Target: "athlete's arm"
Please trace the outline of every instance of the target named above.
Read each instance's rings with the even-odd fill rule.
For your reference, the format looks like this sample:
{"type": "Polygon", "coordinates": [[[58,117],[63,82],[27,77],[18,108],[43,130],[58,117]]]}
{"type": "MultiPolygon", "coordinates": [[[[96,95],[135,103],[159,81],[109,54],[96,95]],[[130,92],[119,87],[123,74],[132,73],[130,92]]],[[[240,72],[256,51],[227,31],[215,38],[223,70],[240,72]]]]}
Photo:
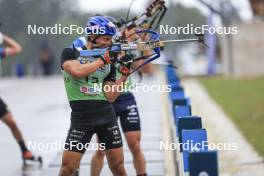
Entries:
{"type": "Polygon", "coordinates": [[[65,71],[66,71],[74,77],[77,78],[81,78],[86,77],[90,74],[94,72],[98,69],[104,65],[103,61],[100,59],[97,60],[87,64],[80,64],[80,62],[76,60],[73,60],[65,61],[62,66],[65,71]]]}
{"type": "Polygon", "coordinates": [[[3,36],[3,40],[5,45],[6,43],[6,46],[3,51],[4,55],[2,56],[6,57],[9,56],[13,56],[21,52],[22,51],[22,47],[14,40],[6,35],[2,34],[3,36]]]}
{"type": "Polygon", "coordinates": [[[104,63],[101,59],[98,59],[90,63],[82,64],[78,61],[74,51],[70,48],[65,48],[62,54],[61,60],[61,64],[62,68],[74,77],[77,78],[81,78],[86,77],[90,74],[94,72],[105,64],[104,63]]]}
{"type": "Polygon", "coordinates": [[[122,92],[119,90],[118,92],[118,86],[120,90],[120,85],[124,85],[127,79],[127,76],[121,76],[117,81],[116,78],[116,69],[114,65],[111,65],[111,70],[109,74],[104,80],[104,86],[108,86],[111,87],[110,91],[104,92],[107,99],[110,103],[113,103],[116,99],[122,92]]]}

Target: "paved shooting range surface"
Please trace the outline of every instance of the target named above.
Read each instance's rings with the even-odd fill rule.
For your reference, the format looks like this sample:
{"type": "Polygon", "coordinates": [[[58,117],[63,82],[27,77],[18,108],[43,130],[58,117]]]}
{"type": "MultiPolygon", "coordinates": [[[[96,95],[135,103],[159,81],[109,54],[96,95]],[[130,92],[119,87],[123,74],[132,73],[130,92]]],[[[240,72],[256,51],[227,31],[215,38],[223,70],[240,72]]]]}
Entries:
{"type": "MultiPolygon", "coordinates": [[[[6,101],[14,115],[17,122],[23,133],[27,141],[47,143],[64,142],[70,122],[70,110],[67,101],[63,83],[62,77],[58,76],[57,77],[32,79],[34,78],[18,79],[1,79],[1,83],[0,87],[1,97],[6,101]]],[[[162,109],[162,97],[160,93],[147,93],[139,92],[135,94],[139,107],[143,132],[142,145],[146,159],[148,163],[147,167],[150,175],[164,175],[164,153],[159,148],[159,144],[163,134],[161,125],[162,109]]],[[[60,167],[62,151],[58,150],[36,151],[33,153],[43,156],[44,164],[43,168],[39,169],[37,165],[22,169],[22,162],[20,158],[20,151],[8,128],[1,122],[0,127],[1,138],[0,142],[1,146],[0,154],[2,158],[8,158],[8,160],[0,159],[1,169],[1,175],[15,176],[19,175],[36,176],[57,175],[60,167]]],[[[124,140],[125,162],[129,175],[136,175],[132,163],[132,157],[124,140]]],[[[88,175],[90,168],[90,161],[93,151],[88,151],[83,158],[81,165],[81,175],[88,175]]],[[[158,80],[153,78],[144,78],[143,83],[150,84],[158,84],[158,80]]],[[[101,175],[111,175],[105,159],[105,164],[101,175]]]]}
{"type": "MultiPolygon", "coordinates": [[[[58,144],[64,142],[70,122],[70,110],[67,101],[62,78],[59,76],[54,77],[33,79],[34,78],[18,79],[1,79],[0,92],[2,98],[6,101],[14,115],[15,119],[22,131],[25,138],[28,142],[40,142],[44,144],[58,142],[58,144]]],[[[208,138],[210,143],[227,142],[237,142],[239,145],[239,150],[235,151],[219,151],[219,161],[220,175],[228,176],[232,175],[247,176],[251,175],[260,176],[264,175],[264,169],[262,160],[247,142],[222,110],[208,95],[204,88],[196,80],[188,79],[183,82],[187,96],[191,97],[193,114],[198,114],[202,117],[203,125],[208,131],[208,138]]],[[[165,157],[165,153],[159,149],[161,140],[164,140],[164,123],[162,120],[168,104],[164,102],[166,94],[137,92],[135,95],[138,103],[142,122],[143,136],[142,141],[142,145],[148,164],[148,171],[150,175],[165,175],[165,157]]],[[[22,168],[22,162],[19,149],[8,128],[1,122],[0,127],[1,138],[0,143],[1,147],[0,154],[2,159],[0,161],[1,171],[1,175],[15,176],[19,175],[28,176],[34,176],[57,175],[60,167],[62,150],[54,150],[34,151],[35,154],[43,156],[44,161],[44,165],[41,169],[36,165],[31,166],[26,168],[22,168]]],[[[90,161],[93,151],[88,151],[83,158],[81,166],[81,176],[89,174],[90,166],[90,161]]],[[[129,175],[135,175],[132,163],[132,157],[124,140],[125,160],[126,167],[129,175]]],[[[160,76],[150,78],[144,77],[143,84],[157,84],[162,81],[160,76]]],[[[101,175],[109,175],[110,173],[106,161],[101,175]]]]}

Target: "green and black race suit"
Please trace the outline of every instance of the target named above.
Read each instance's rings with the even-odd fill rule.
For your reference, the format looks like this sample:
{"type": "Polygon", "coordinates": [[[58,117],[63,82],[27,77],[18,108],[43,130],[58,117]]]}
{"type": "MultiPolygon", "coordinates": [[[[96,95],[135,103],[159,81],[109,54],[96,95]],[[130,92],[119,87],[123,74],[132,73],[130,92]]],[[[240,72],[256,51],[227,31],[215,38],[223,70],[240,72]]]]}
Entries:
{"type": "MultiPolygon", "coordinates": [[[[125,83],[124,90],[121,95],[117,98],[113,104],[113,106],[118,120],[119,118],[123,132],[140,131],[141,129],[140,119],[139,112],[138,110],[136,101],[132,92],[134,86],[135,86],[132,80],[131,76],[130,75],[125,83]]],[[[117,69],[116,74],[116,79],[119,79],[122,75],[118,70],[119,64],[116,65],[117,69]]]]}
{"type": "MultiPolygon", "coordinates": [[[[93,134],[96,133],[101,143],[105,144],[105,149],[117,148],[122,146],[122,140],[119,128],[116,121],[116,117],[112,105],[107,100],[105,95],[102,89],[102,85],[107,81],[115,82],[116,75],[115,66],[113,65],[104,65],[104,66],[92,73],[83,78],[76,78],[71,75],[66,71],[62,69],[64,80],[66,90],[69,102],[72,110],[71,117],[71,126],[69,130],[65,145],[66,149],[71,151],[83,153],[88,149],[86,148],[78,148],[75,146],[87,146],[89,143],[93,134]]],[[[81,58],[76,56],[75,48],[64,48],[61,59],[61,67],[65,61],[72,60],[77,60],[83,64],[86,64],[93,61],[97,59],[92,57],[90,58],[81,58]]]]}
{"type": "MultiPolygon", "coordinates": [[[[107,102],[107,100],[102,88],[103,88],[103,86],[104,82],[108,81],[115,82],[116,78],[115,66],[113,65],[104,65],[104,66],[87,76],[82,78],[76,78],[69,74],[69,73],[62,69],[62,73],[64,78],[64,81],[68,99],[70,103],[72,110],[76,110],[75,109],[72,105],[73,104],[83,104],[85,100],[86,101],[103,102],[107,102]]],[[[65,48],[63,52],[61,60],[61,64],[68,60],[77,60],[80,62],[84,64],[89,63],[97,59],[97,58],[90,57],[92,58],[77,58],[75,53],[74,48],[65,48]]]]}

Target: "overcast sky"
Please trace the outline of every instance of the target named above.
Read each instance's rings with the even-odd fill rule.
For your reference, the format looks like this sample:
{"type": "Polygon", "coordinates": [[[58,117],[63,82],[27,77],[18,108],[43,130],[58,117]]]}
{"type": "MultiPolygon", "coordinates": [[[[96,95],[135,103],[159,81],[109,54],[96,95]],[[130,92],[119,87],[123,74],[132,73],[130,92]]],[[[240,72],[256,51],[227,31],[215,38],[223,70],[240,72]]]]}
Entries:
{"type": "MultiPolygon", "coordinates": [[[[129,4],[132,0],[77,0],[79,1],[81,10],[88,12],[94,12],[94,13],[98,12],[98,13],[110,10],[117,10],[121,8],[128,9],[129,4]]],[[[240,14],[242,18],[246,20],[251,19],[252,15],[250,10],[250,6],[248,0],[231,0],[234,5],[238,10],[239,8],[239,14],[240,14]]],[[[202,4],[197,1],[199,0],[165,0],[168,7],[170,3],[174,3],[179,2],[186,6],[191,7],[195,6],[195,7],[199,8],[202,12],[202,13],[206,14],[208,11],[202,4]]],[[[145,9],[146,5],[153,0],[135,0],[135,2],[134,2],[131,10],[137,13],[142,13],[145,9]]],[[[207,0],[207,2],[212,2],[215,0],[207,0]]]]}

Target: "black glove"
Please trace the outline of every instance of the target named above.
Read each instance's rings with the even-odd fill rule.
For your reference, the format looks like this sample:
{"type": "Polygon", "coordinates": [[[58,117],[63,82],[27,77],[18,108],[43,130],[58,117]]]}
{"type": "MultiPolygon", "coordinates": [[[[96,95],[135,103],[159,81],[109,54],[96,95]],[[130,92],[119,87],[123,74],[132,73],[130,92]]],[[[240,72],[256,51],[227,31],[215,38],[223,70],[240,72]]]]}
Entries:
{"type": "Polygon", "coordinates": [[[116,63],[118,54],[117,52],[114,52],[110,50],[109,50],[107,51],[106,51],[104,55],[99,58],[105,63],[103,64],[112,64],[116,63]]]}
{"type": "Polygon", "coordinates": [[[126,55],[120,59],[120,65],[118,69],[118,70],[121,74],[125,76],[129,76],[129,75],[131,72],[131,66],[133,62],[133,58],[135,58],[131,55],[127,55],[129,54],[126,55]]]}

